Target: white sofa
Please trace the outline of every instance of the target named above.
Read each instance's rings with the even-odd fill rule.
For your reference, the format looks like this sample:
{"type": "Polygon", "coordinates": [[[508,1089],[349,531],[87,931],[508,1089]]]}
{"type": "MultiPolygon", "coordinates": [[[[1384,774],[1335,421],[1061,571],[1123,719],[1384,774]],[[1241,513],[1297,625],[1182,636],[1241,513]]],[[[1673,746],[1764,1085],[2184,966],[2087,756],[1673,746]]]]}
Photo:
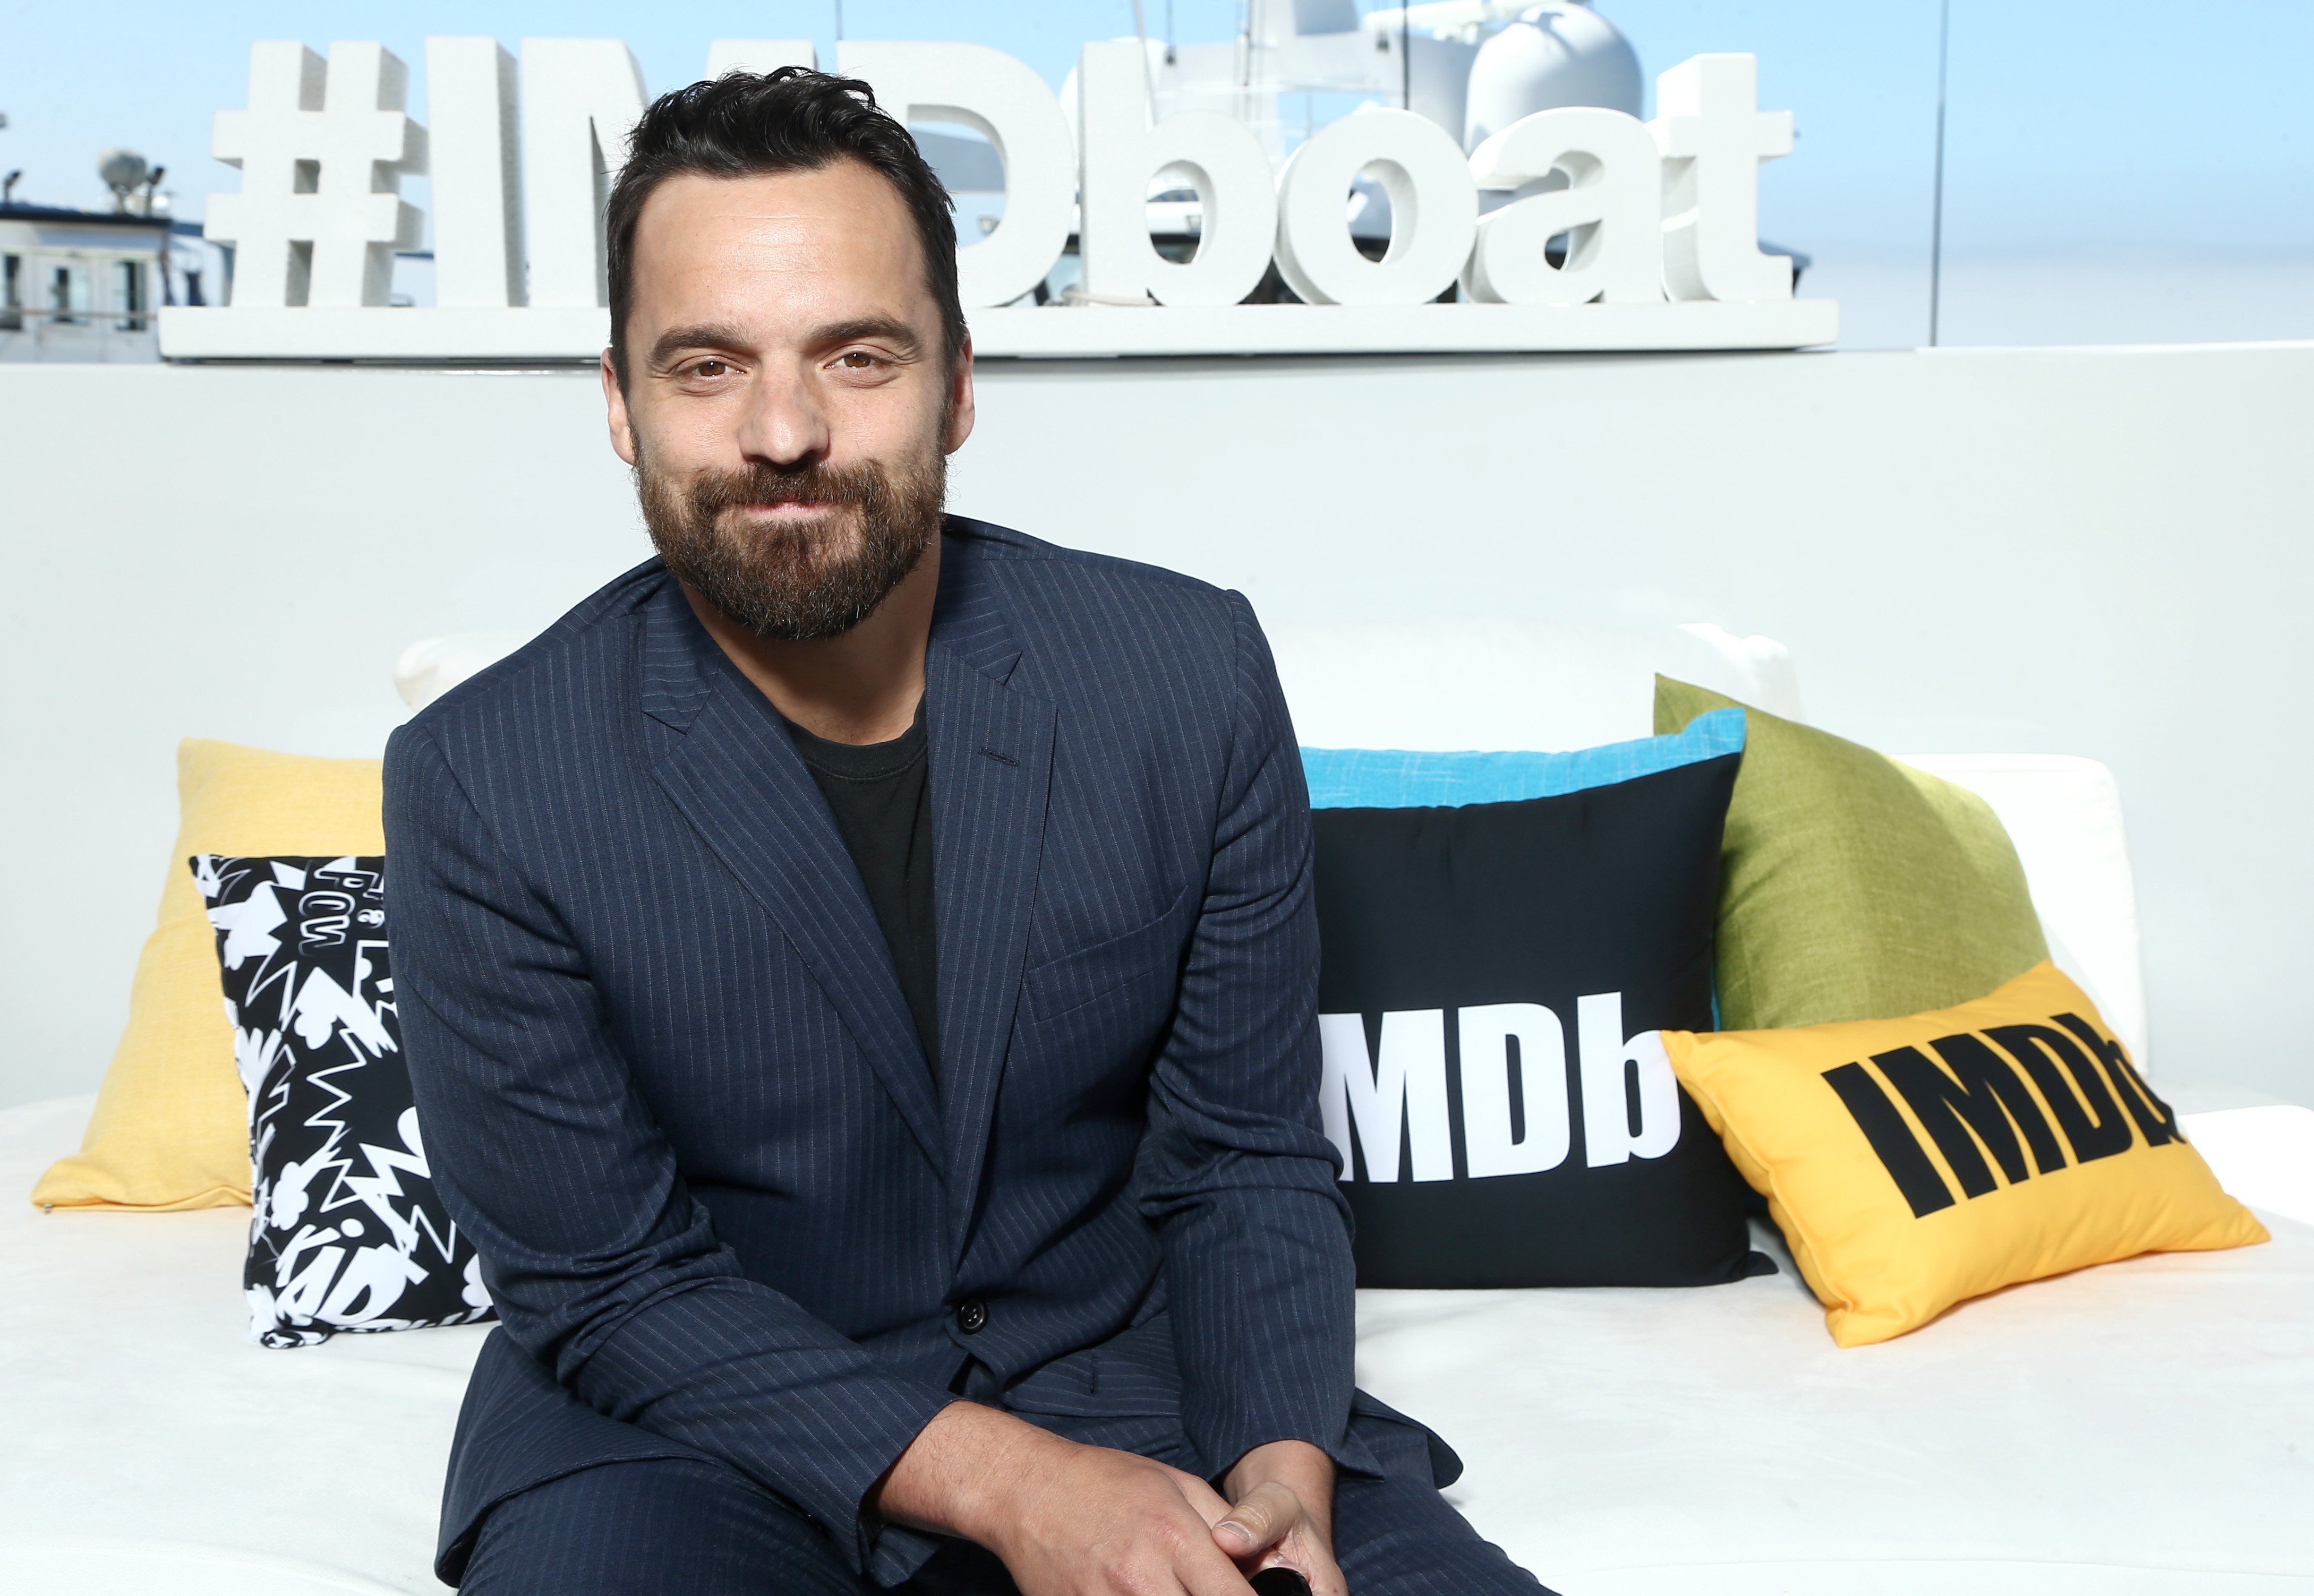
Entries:
{"type": "MultiPolygon", "coordinates": [[[[2187,1133],[2274,1232],[2272,1244],[2228,1253],[2152,1256],[1996,1293],[1886,1345],[1840,1351],[1796,1272],[1704,1289],[1361,1293],[1359,1380],[1443,1432],[1469,1465],[1449,1498],[1566,1596],[1868,1593],[2314,1593],[2314,1109],[2269,1105],[2186,1115],[2187,1133]]],[[[238,1282],[245,1210],[157,1215],[44,1214],[0,1204],[0,1390],[12,1443],[0,1451],[0,1591],[104,1596],[290,1596],[429,1590],[435,1506],[464,1375],[487,1327],[341,1336],[319,1348],[269,1352],[247,1342],[238,1282]]],[[[1282,631],[1274,641],[1305,743],[1377,746],[1571,746],[1646,733],[1649,675],[1659,669],[1797,715],[1797,683],[1780,648],[1705,628],[1577,633],[1477,624],[1282,631]]],[[[2090,761],[1983,754],[1920,761],[1985,793],[2015,835],[2055,953],[2164,1085],[2146,1030],[2130,872],[2111,776],[2090,761]]],[[[0,1110],[0,1188],[25,1192],[47,1160],[76,1143],[88,1098],[0,1110]]],[[[463,644],[419,653],[433,692],[492,650],[463,644]]]]}

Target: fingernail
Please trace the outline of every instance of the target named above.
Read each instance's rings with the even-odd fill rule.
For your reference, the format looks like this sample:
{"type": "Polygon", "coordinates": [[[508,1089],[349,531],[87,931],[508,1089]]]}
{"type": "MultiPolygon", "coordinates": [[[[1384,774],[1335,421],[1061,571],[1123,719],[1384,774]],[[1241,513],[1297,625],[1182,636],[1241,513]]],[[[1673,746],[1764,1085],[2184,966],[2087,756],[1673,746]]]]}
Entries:
{"type": "Polygon", "coordinates": [[[1216,1526],[1217,1530],[1229,1531],[1249,1546],[1252,1544],[1254,1539],[1250,1530],[1243,1526],[1232,1521],[1224,1520],[1216,1526]]]}

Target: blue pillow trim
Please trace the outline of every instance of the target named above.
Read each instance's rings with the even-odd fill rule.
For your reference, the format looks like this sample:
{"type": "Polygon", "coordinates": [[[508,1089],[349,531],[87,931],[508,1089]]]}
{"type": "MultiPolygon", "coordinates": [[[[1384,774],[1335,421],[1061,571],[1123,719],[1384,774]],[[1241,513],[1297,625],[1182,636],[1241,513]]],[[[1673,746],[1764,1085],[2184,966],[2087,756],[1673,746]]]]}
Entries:
{"type": "Polygon", "coordinates": [[[1555,796],[1616,783],[1742,751],[1745,744],[1744,711],[1732,708],[1705,713],[1679,733],[1568,752],[1451,752],[1302,748],[1312,807],[1315,808],[1438,807],[1524,800],[1555,796]]]}

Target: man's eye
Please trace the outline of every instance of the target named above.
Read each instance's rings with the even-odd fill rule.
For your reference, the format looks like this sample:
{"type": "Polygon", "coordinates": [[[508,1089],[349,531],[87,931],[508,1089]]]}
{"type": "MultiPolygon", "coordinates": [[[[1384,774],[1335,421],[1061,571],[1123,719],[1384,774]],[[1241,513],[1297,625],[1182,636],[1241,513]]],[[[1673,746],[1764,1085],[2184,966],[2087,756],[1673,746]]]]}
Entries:
{"type": "Polygon", "coordinates": [[[839,357],[839,364],[846,369],[860,371],[873,369],[879,363],[878,357],[868,351],[854,350],[847,352],[839,357]]]}
{"type": "Polygon", "coordinates": [[[730,368],[727,363],[718,359],[710,359],[700,362],[692,368],[692,375],[708,378],[717,378],[728,374],[730,368]]]}

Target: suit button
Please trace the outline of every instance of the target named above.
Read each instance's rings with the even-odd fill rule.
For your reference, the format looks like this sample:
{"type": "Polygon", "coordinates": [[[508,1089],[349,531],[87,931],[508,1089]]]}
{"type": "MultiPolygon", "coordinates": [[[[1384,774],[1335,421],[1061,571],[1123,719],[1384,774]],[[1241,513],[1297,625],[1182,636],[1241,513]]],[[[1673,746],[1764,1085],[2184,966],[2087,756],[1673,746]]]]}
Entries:
{"type": "Polygon", "coordinates": [[[976,1298],[967,1300],[957,1308],[955,1318],[958,1327],[965,1335],[977,1334],[988,1321],[988,1311],[985,1303],[976,1298]]]}

